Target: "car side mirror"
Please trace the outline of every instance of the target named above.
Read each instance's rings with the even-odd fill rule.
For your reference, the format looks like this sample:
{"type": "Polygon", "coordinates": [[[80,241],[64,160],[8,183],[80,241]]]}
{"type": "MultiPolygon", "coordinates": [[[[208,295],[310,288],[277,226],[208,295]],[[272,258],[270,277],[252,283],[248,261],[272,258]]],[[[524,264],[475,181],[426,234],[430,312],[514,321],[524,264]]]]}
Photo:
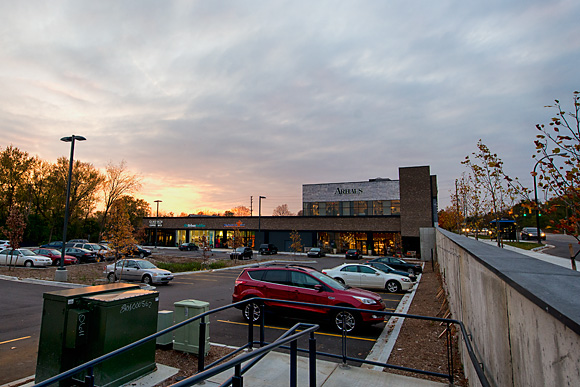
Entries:
{"type": "Polygon", "coordinates": [[[318,291],[318,292],[322,292],[323,290],[323,286],[318,284],[319,285],[314,285],[314,289],[318,291]]]}

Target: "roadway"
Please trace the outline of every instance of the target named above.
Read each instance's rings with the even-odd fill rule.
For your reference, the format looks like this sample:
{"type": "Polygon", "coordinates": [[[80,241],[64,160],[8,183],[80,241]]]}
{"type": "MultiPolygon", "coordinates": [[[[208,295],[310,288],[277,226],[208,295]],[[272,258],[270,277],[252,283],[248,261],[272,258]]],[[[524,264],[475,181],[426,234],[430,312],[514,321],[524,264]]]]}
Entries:
{"type": "MultiPolygon", "coordinates": [[[[29,376],[34,374],[42,311],[43,293],[63,289],[55,286],[15,282],[6,280],[0,280],[0,365],[0,385],[29,376]]],[[[242,270],[238,267],[228,269],[177,275],[170,285],[156,287],[160,294],[159,310],[174,310],[174,302],[191,299],[209,302],[211,309],[230,304],[235,280],[242,270]]],[[[210,342],[214,343],[237,346],[244,344],[247,339],[247,325],[238,309],[229,309],[210,317],[210,342]]],[[[365,359],[386,324],[382,323],[366,328],[361,332],[349,336],[348,353],[365,359]]],[[[340,354],[340,335],[326,324],[321,324],[321,328],[317,335],[317,346],[320,351],[340,354]]],[[[265,333],[267,341],[273,341],[286,329],[294,324],[293,320],[276,316],[271,316],[266,319],[267,328],[265,333]]],[[[344,262],[345,258],[327,257],[306,261],[302,256],[303,263],[320,270],[336,266],[344,262]]],[[[378,292],[385,301],[388,311],[395,311],[403,295],[378,292]]],[[[293,261],[294,256],[280,254],[271,258],[293,261]]]]}

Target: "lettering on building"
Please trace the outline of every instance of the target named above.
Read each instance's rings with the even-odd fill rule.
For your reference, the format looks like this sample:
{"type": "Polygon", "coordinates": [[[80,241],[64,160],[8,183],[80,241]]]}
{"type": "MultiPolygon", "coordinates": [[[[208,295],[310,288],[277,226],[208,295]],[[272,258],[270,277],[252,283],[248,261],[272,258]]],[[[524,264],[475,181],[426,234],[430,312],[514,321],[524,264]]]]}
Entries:
{"type": "Polygon", "coordinates": [[[363,191],[362,189],[350,188],[345,188],[347,189],[341,188],[337,188],[335,192],[335,195],[359,195],[363,193],[363,191]]]}

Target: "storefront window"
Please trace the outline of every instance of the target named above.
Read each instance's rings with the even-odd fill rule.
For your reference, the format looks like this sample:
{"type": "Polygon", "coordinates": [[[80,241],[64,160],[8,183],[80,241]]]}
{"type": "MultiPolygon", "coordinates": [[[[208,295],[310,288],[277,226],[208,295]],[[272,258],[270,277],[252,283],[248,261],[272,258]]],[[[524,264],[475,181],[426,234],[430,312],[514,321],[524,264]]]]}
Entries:
{"type": "Polygon", "coordinates": [[[326,205],[326,216],[335,216],[339,215],[339,203],[337,202],[327,202],[326,205]]]}
{"type": "Polygon", "coordinates": [[[368,215],[368,202],[366,201],[355,201],[354,204],[354,215],[357,216],[363,216],[368,215]]]}
{"type": "Polygon", "coordinates": [[[340,202],[340,215],[343,216],[351,216],[352,214],[352,202],[348,201],[349,202],[340,202]]]}
{"type": "Polygon", "coordinates": [[[372,210],[372,214],[375,215],[383,215],[383,201],[373,201],[372,210]]]}
{"type": "Polygon", "coordinates": [[[394,215],[400,215],[400,200],[395,200],[391,201],[391,214],[394,215]]]}

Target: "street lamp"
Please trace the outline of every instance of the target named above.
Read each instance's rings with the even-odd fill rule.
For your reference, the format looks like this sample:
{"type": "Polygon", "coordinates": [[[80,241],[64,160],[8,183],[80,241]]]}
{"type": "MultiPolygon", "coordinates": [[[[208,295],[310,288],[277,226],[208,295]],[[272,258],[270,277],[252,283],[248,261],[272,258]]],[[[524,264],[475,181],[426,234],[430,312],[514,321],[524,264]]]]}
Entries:
{"type": "Polygon", "coordinates": [[[259,196],[259,214],[258,231],[258,235],[261,239],[261,200],[267,198],[264,196],[259,196]]]}
{"type": "Polygon", "coordinates": [[[159,219],[158,221],[159,215],[159,203],[163,201],[160,200],[153,201],[157,203],[157,209],[155,225],[154,245],[155,249],[157,248],[157,230],[159,223],[159,219]]]}
{"type": "Polygon", "coordinates": [[[70,191],[72,174],[73,164],[74,149],[75,141],[85,141],[86,139],[84,136],[73,135],[69,137],[64,137],[59,140],[71,143],[71,147],[69,165],[69,169],[67,185],[65,208],[65,215],[63,229],[63,243],[61,253],[60,265],[58,269],[55,273],[55,280],[61,282],[67,282],[67,272],[64,266],[65,256],[66,242],[69,211],[70,191]]]}
{"type": "Polygon", "coordinates": [[[537,196],[536,175],[536,169],[540,162],[545,159],[550,157],[557,156],[566,156],[568,153],[561,153],[557,154],[553,154],[547,155],[541,158],[536,162],[534,166],[532,176],[533,174],[534,197],[536,208],[536,223],[537,239],[539,244],[542,244],[541,239],[540,224],[539,205],[537,196]]]}

